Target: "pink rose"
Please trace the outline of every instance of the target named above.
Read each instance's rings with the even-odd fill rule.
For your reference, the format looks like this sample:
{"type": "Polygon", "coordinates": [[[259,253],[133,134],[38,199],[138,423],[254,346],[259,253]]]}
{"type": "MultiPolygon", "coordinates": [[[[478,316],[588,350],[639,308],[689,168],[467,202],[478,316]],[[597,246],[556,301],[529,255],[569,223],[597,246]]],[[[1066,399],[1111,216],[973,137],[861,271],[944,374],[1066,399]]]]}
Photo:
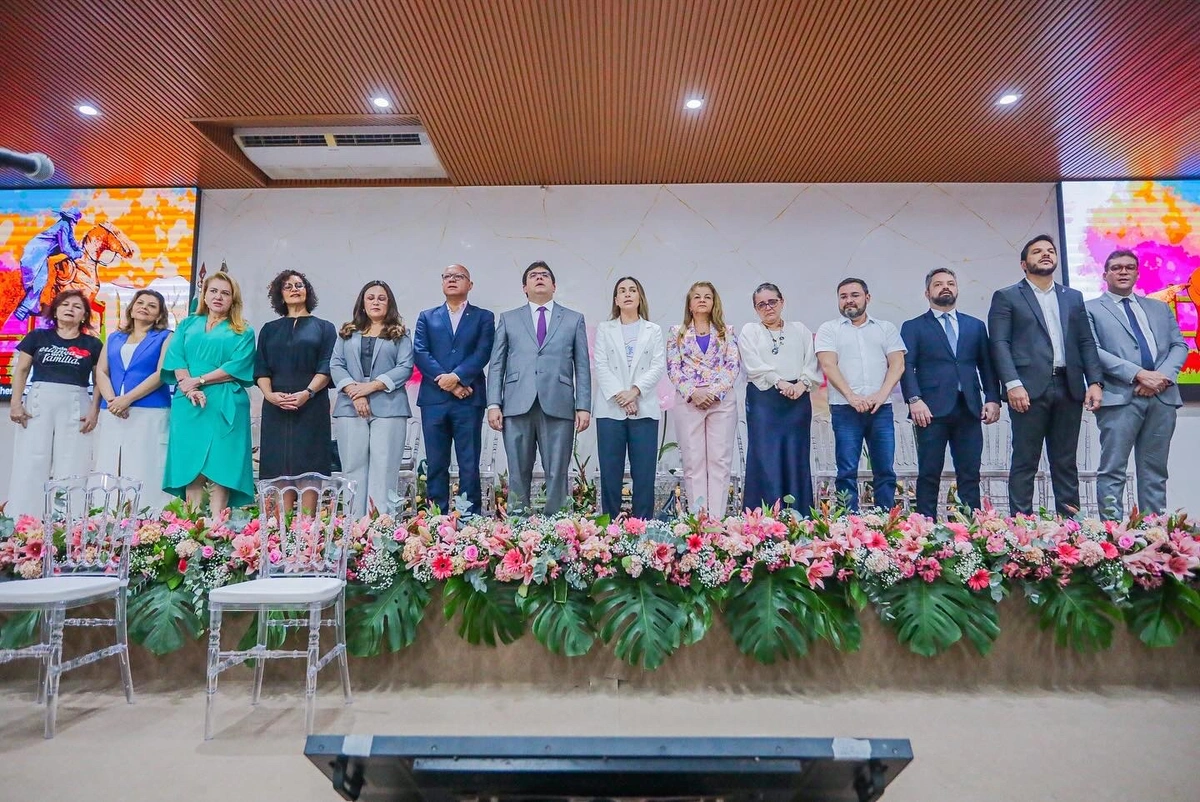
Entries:
{"type": "Polygon", "coordinates": [[[1135,545],[1135,538],[1127,533],[1119,536],[1117,543],[1121,550],[1129,550],[1135,545]]]}
{"type": "Polygon", "coordinates": [[[204,545],[201,550],[201,554],[202,558],[207,559],[211,558],[215,554],[215,550],[213,546],[209,545],[204,545]]]}
{"type": "Polygon", "coordinates": [[[474,545],[468,545],[463,551],[463,558],[469,562],[474,562],[478,560],[479,556],[478,548],[474,545]]]}

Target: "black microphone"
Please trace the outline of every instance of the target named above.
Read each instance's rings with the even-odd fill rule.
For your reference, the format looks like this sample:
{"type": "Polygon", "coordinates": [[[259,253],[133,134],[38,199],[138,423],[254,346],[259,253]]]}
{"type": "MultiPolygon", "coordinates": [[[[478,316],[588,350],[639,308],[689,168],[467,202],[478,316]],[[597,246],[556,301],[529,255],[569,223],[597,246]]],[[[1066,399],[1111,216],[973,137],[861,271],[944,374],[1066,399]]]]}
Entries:
{"type": "Polygon", "coordinates": [[[0,148],[0,167],[7,167],[20,171],[33,181],[46,181],[54,175],[54,165],[47,155],[39,152],[31,153],[21,153],[2,148],[0,148]]]}

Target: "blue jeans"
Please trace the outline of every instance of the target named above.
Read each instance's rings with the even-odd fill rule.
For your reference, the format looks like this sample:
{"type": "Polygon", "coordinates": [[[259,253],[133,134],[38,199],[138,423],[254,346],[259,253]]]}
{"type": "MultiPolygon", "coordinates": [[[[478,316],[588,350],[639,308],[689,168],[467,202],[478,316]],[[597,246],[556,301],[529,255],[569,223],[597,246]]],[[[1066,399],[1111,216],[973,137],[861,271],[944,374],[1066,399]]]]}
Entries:
{"type": "Polygon", "coordinates": [[[834,436],[837,473],[835,485],[839,498],[845,501],[851,510],[857,511],[859,502],[857,479],[859,461],[865,439],[872,468],[875,505],[889,510],[895,503],[896,477],[894,469],[895,434],[893,412],[890,404],[886,404],[874,413],[860,413],[848,404],[831,404],[831,419],[834,436]]]}

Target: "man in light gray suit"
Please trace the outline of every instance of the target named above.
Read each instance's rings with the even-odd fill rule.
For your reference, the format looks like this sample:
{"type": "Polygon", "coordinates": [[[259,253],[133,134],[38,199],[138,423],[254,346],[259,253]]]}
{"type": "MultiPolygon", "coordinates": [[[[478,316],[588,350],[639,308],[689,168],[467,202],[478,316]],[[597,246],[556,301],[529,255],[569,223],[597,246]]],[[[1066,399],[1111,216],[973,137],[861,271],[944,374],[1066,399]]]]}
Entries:
{"type": "Polygon", "coordinates": [[[591,394],[591,373],[584,316],[553,302],[556,285],[553,273],[544,261],[535,261],[523,273],[522,284],[529,303],[499,315],[487,378],[488,424],[503,434],[509,469],[509,512],[528,511],[535,449],[540,449],[546,480],[545,514],[557,513],[565,501],[575,433],[584,431],[590,424],[591,394]]]}
{"type": "Polygon", "coordinates": [[[1106,258],[1103,275],[1108,291],[1085,304],[1093,327],[1106,380],[1101,407],[1095,413],[1101,441],[1101,455],[1097,481],[1097,496],[1103,517],[1120,519],[1124,516],[1123,503],[1129,455],[1135,449],[1138,508],[1144,513],[1166,511],[1166,490],[1169,449],[1176,422],[1177,409],[1183,403],[1175,380],[1189,352],[1176,318],[1166,303],[1132,293],[1139,275],[1137,254],[1128,250],[1116,250],[1106,258]]]}

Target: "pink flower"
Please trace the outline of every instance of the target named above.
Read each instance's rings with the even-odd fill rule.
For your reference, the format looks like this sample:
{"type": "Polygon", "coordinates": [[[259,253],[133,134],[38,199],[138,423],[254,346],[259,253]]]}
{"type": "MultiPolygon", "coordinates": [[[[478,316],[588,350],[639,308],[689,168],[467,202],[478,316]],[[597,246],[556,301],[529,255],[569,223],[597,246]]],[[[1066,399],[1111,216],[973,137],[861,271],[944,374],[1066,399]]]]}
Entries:
{"type": "Polygon", "coordinates": [[[948,522],[944,525],[954,533],[954,540],[957,542],[971,539],[971,537],[968,529],[964,524],[956,522],[948,522]]]}
{"type": "Polygon", "coordinates": [[[504,555],[502,562],[502,567],[508,574],[513,575],[523,572],[524,560],[518,549],[513,548],[508,550],[504,555]]]}
{"type": "Polygon", "coordinates": [[[440,579],[445,579],[450,577],[453,573],[453,561],[449,555],[439,552],[434,558],[431,565],[432,572],[435,578],[440,579]]]}
{"type": "Polygon", "coordinates": [[[918,571],[922,579],[928,583],[932,583],[940,576],[941,568],[939,561],[934,558],[929,558],[919,561],[918,567],[918,571]]]}
{"type": "Polygon", "coordinates": [[[806,574],[808,583],[812,588],[824,588],[824,584],[823,579],[833,575],[834,573],[834,567],[831,561],[827,560],[819,560],[808,566],[806,574]]]}
{"type": "Polygon", "coordinates": [[[688,536],[686,541],[688,550],[694,553],[699,551],[703,548],[704,542],[702,537],[696,533],[688,536]]]}
{"type": "Polygon", "coordinates": [[[1129,550],[1135,545],[1135,538],[1127,533],[1122,535],[1118,538],[1117,545],[1123,550],[1129,550]]]}
{"type": "Polygon", "coordinates": [[[625,530],[628,534],[635,535],[641,535],[645,533],[646,529],[646,523],[643,519],[633,517],[625,519],[624,524],[625,530]]]}
{"type": "Polygon", "coordinates": [[[1100,545],[1106,559],[1114,559],[1118,556],[1119,552],[1116,546],[1114,546],[1110,541],[1102,541],[1100,545]]]}
{"type": "Polygon", "coordinates": [[[1068,543],[1064,542],[1059,544],[1056,548],[1059,560],[1064,566],[1072,566],[1079,562],[1080,556],[1080,550],[1068,543]]]}
{"type": "Polygon", "coordinates": [[[1171,574],[1176,579],[1180,581],[1185,581],[1193,569],[1200,565],[1200,559],[1178,554],[1169,558],[1165,566],[1165,571],[1171,574]]]}
{"type": "Polygon", "coordinates": [[[469,562],[474,562],[478,560],[479,556],[478,548],[474,545],[468,545],[463,551],[463,558],[469,562]]]}
{"type": "Polygon", "coordinates": [[[201,548],[201,554],[202,558],[207,559],[211,558],[215,554],[215,550],[213,546],[209,545],[206,545],[201,548]]]}
{"type": "Polygon", "coordinates": [[[989,587],[990,579],[989,573],[985,568],[980,568],[967,580],[967,584],[970,589],[976,591],[981,591],[989,587]]]}

